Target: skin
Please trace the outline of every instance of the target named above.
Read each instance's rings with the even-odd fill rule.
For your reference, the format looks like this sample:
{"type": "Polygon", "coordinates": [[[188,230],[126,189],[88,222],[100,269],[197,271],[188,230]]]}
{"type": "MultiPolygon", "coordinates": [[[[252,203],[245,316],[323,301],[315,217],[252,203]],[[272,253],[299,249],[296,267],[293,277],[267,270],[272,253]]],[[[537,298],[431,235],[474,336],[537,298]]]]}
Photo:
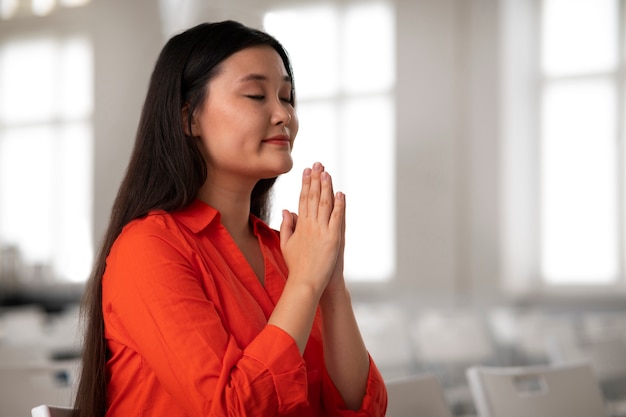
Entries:
{"type": "MultiPolygon", "coordinates": [[[[259,245],[249,225],[250,197],[253,187],[259,179],[274,177],[289,171],[293,165],[291,151],[298,128],[297,116],[291,102],[291,84],[280,56],[270,47],[261,46],[244,49],[227,58],[221,65],[221,70],[209,83],[206,101],[198,112],[192,116],[191,128],[207,162],[208,176],[197,197],[221,212],[221,221],[248,261],[262,284],[264,275],[263,260],[259,245]]],[[[357,325],[343,274],[343,255],[345,243],[345,195],[334,192],[331,177],[320,162],[303,171],[298,214],[284,211],[281,227],[281,249],[290,273],[282,295],[267,323],[279,327],[292,336],[302,354],[309,338],[317,307],[321,307],[326,367],[349,409],[358,409],[363,399],[369,368],[369,358],[357,325]]]]}

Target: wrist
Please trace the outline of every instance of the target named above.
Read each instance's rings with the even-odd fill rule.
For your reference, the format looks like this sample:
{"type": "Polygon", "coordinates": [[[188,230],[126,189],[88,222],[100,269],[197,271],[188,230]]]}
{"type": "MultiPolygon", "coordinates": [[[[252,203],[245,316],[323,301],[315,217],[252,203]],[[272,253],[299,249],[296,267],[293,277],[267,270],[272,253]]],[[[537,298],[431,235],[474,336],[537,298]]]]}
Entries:
{"type": "Polygon", "coordinates": [[[325,289],[324,282],[319,282],[313,279],[307,279],[303,276],[292,274],[291,273],[287,279],[283,293],[284,294],[285,292],[296,295],[296,297],[314,298],[317,304],[325,289]]]}
{"type": "Polygon", "coordinates": [[[351,296],[348,288],[345,284],[345,282],[343,279],[339,282],[333,283],[328,285],[325,289],[320,299],[320,304],[321,306],[339,303],[342,304],[351,303],[351,296]]]}

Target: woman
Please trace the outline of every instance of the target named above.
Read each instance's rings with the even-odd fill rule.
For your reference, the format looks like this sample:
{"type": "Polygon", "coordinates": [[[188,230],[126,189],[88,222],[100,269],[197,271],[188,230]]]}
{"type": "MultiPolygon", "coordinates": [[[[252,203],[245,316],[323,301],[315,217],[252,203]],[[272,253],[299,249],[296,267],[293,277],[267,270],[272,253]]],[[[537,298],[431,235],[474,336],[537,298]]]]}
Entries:
{"type": "Polygon", "coordinates": [[[280,233],[267,227],[270,190],[277,176],[292,169],[291,151],[298,128],[292,72],[286,52],[272,36],[231,21],[199,25],[171,38],[159,56],[150,83],[128,169],[113,206],[111,221],[83,301],[87,318],[82,373],[75,405],[78,416],[123,416],[384,416],[387,398],[383,380],[367,352],[358,329],[343,276],[345,196],[333,191],[331,177],[318,162],[303,172],[298,215],[284,210],[280,233]]]}

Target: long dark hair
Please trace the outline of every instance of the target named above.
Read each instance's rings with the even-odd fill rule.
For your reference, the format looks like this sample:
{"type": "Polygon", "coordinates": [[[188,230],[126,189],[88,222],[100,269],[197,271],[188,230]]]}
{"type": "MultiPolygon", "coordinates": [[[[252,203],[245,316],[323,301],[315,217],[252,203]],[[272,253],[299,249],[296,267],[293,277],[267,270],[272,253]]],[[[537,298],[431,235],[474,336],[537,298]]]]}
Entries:
{"type": "MultiPolygon", "coordinates": [[[[279,42],[268,34],[233,21],[202,23],[171,38],[161,51],[152,74],[140,120],[133,150],[126,172],[113,205],[110,221],[82,300],[81,314],[84,325],[82,368],[75,401],[75,417],[104,417],[107,409],[106,394],[107,378],[106,367],[107,354],[102,309],[102,278],[105,268],[105,262],[112,246],[126,224],[156,209],[171,211],[181,209],[193,201],[207,176],[206,163],[195,141],[185,134],[184,123],[182,109],[186,106],[190,116],[204,103],[208,83],[219,71],[221,62],[240,50],[255,46],[269,46],[275,49],[281,57],[293,85],[293,75],[288,56],[279,42]]],[[[276,178],[259,180],[251,193],[251,213],[268,221],[270,192],[276,178]]],[[[291,98],[293,105],[296,98],[292,89],[291,98]]]]}

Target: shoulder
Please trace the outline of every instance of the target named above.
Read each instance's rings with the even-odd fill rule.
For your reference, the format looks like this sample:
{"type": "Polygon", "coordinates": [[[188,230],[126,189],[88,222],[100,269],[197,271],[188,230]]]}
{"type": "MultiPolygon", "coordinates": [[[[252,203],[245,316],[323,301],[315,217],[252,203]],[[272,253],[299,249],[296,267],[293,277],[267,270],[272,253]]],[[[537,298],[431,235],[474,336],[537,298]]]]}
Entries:
{"type": "Polygon", "coordinates": [[[185,231],[181,229],[181,225],[176,220],[172,214],[162,210],[157,210],[151,212],[144,217],[133,220],[124,227],[114,243],[111,249],[110,255],[125,253],[129,256],[156,255],[165,250],[173,250],[186,252],[187,246],[187,239],[185,239],[185,231]]]}
{"type": "Polygon", "coordinates": [[[152,212],[148,215],[132,221],[124,227],[113,244],[106,258],[106,267],[104,281],[109,289],[120,288],[126,288],[131,284],[136,288],[149,288],[159,282],[163,284],[169,282],[173,276],[181,276],[194,270],[194,252],[187,239],[184,232],[177,224],[170,213],[162,212],[152,212]]]}
{"type": "Polygon", "coordinates": [[[123,239],[141,239],[152,236],[157,236],[166,237],[173,234],[174,231],[178,228],[175,220],[171,214],[162,210],[156,210],[143,217],[133,220],[124,227],[118,237],[118,240],[123,239]]]}

